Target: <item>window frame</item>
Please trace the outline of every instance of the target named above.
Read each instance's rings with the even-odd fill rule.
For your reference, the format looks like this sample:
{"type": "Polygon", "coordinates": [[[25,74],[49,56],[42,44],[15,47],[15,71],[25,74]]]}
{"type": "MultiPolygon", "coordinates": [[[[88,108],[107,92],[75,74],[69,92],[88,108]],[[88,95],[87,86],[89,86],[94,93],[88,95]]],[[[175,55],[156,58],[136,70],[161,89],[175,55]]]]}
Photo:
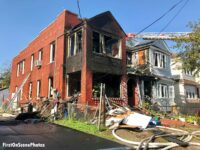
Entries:
{"type": "Polygon", "coordinates": [[[53,42],[50,43],[50,63],[54,63],[55,61],[56,48],[56,44],[54,40],[53,42]]]}

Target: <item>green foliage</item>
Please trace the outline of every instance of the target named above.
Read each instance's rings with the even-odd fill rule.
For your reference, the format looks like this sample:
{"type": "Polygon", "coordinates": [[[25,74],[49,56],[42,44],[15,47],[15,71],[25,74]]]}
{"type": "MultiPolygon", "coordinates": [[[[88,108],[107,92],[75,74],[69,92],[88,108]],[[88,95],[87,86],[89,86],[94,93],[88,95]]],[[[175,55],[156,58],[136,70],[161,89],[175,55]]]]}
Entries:
{"type": "Polygon", "coordinates": [[[1,85],[0,89],[2,87],[9,87],[10,83],[10,67],[7,67],[6,65],[6,67],[0,70],[1,77],[0,82],[0,87],[1,85]]]}
{"type": "Polygon", "coordinates": [[[180,50],[178,54],[178,55],[183,63],[183,69],[187,70],[194,71],[195,74],[199,73],[200,69],[200,22],[196,22],[192,23],[191,22],[187,25],[192,29],[192,31],[188,36],[176,38],[175,41],[177,43],[175,47],[176,48],[180,50]]]}
{"type": "Polygon", "coordinates": [[[109,139],[114,139],[112,135],[111,134],[110,132],[109,134],[109,130],[104,129],[106,128],[102,129],[102,132],[99,131],[97,125],[92,125],[85,122],[79,120],[69,119],[64,119],[62,120],[58,120],[54,122],[54,123],[64,126],[74,129],[90,134],[104,138],[109,139]]]}
{"type": "Polygon", "coordinates": [[[185,116],[186,120],[186,122],[190,123],[194,123],[195,122],[200,125],[200,117],[198,116],[185,116]]]}

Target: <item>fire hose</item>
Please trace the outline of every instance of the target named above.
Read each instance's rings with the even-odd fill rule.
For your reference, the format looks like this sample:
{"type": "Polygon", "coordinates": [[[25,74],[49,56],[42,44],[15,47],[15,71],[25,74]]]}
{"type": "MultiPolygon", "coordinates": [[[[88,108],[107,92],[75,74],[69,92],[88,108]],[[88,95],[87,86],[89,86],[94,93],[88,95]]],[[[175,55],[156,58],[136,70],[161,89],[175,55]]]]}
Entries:
{"type": "MultiPolygon", "coordinates": [[[[167,127],[161,126],[156,126],[156,128],[163,129],[172,130],[170,131],[176,132],[180,132],[180,134],[172,133],[161,135],[155,135],[145,139],[140,142],[133,141],[127,140],[123,138],[116,134],[116,131],[119,129],[113,129],[112,132],[113,136],[117,139],[128,144],[134,145],[133,146],[133,148],[138,149],[136,150],[151,148],[162,148],[162,150],[166,150],[179,146],[179,144],[171,142],[159,143],[149,142],[154,138],[164,137],[171,136],[179,136],[181,141],[186,142],[189,144],[187,145],[200,146],[200,143],[194,142],[190,142],[193,136],[195,137],[200,136],[200,131],[195,131],[190,133],[186,131],[179,129],[167,127]]],[[[152,130],[150,129],[145,129],[148,130],[152,130]]]]}

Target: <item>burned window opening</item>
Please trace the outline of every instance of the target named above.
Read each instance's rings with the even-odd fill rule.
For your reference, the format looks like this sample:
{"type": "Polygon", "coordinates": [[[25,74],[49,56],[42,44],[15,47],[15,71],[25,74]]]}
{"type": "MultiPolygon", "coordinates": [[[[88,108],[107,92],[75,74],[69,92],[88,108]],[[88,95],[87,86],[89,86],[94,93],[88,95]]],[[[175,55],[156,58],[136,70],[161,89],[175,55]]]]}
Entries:
{"type": "Polygon", "coordinates": [[[54,83],[53,77],[49,77],[48,81],[49,79],[48,84],[49,84],[48,87],[48,97],[52,97],[53,95],[53,91],[52,93],[53,89],[53,81],[54,83]]]}
{"type": "Polygon", "coordinates": [[[97,53],[101,53],[100,48],[100,34],[96,32],[93,32],[93,51],[97,53]]]}
{"type": "Polygon", "coordinates": [[[75,35],[74,34],[70,36],[70,56],[73,56],[74,55],[75,41],[75,35]]]}
{"type": "Polygon", "coordinates": [[[69,36],[69,48],[68,46],[69,51],[68,56],[72,56],[76,55],[76,54],[81,52],[82,50],[82,30],[80,31],[78,31],[74,33],[69,36]]]}
{"type": "Polygon", "coordinates": [[[93,32],[93,52],[97,53],[101,53],[111,57],[118,58],[120,58],[120,40],[117,38],[115,38],[111,36],[104,35],[97,32],[93,32]]]}
{"type": "Polygon", "coordinates": [[[78,31],[80,32],[77,32],[77,42],[76,40],[77,44],[76,43],[77,46],[77,51],[78,53],[82,51],[82,31],[78,31]]]}
{"type": "Polygon", "coordinates": [[[75,73],[69,74],[68,81],[68,89],[69,87],[68,92],[68,96],[71,96],[77,93],[78,92],[80,92],[81,88],[81,73],[79,72],[77,73],[75,73]]]}
{"type": "Polygon", "coordinates": [[[93,74],[93,97],[100,97],[100,87],[101,83],[105,83],[105,92],[107,97],[112,97],[116,98],[120,97],[120,76],[115,75],[111,75],[105,74],[104,74],[97,73],[93,74]]]}

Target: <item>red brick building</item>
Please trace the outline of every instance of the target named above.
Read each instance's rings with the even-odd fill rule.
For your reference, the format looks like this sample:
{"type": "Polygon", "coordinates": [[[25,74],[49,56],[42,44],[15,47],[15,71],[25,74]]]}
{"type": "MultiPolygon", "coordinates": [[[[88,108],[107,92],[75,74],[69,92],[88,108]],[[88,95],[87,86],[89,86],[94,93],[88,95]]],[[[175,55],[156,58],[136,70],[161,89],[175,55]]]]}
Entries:
{"type": "Polygon", "coordinates": [[[80,91],[81,95],[79,102],[83,103],[88,102],[93,105],[99,96],[99,83],[106,83],[106,93],[108,97],[112,97],[116,100],[124,100],[126,103],[127,97],[126,84],[127,80],[126,71],[126,58],[125,39],[126,35],[120,26],[110,12],[105,12],[89,19],[79,19],[77,15],[69,11],[65,10],[46,28],[22,51],[13,60],[12,65],[11,76],[10,93],[14,93],[20,86],[25,77],[30,73],[30,76],[23,87],[23,89],[19,95],[20,102],[25,102],[31,99],[31,100],[35,101],[41,97],[50,97],[52,88],[61,93],[62,100],[71,96],[76,91],[80,91]]]}

